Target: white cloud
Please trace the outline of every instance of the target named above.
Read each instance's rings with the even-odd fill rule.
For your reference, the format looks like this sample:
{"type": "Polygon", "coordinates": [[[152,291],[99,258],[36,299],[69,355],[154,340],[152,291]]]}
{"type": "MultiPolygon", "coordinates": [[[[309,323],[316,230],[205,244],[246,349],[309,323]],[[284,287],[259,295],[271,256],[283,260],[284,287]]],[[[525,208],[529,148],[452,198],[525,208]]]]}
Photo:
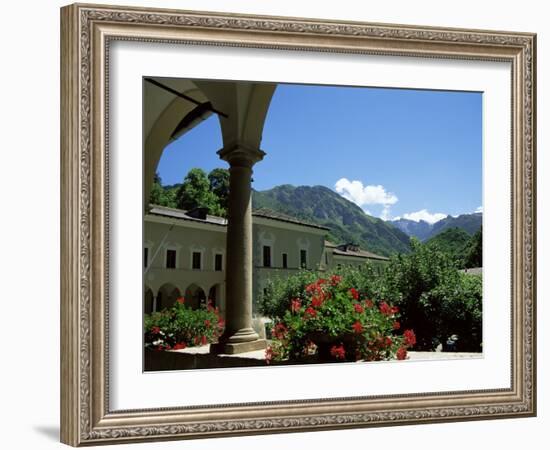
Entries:
{"type": "Polygon", "coordinates": [[[346,178],[340,178],[335,184],[335,190],[344,197],[360,206],[377,204],[384,205],[394,205],[399,199],[392,193],[387,192],[382,185],[368,185],[364,186],[362,182],[357,180],[350,181],[346,178]]]}
{"type": "Polygon", "coordinates": [[[476,208],[475,213],[483,213],[483,206],[478,206],[480,207],[476,208]]]}
{"type": "MultiPolygon", "coordinates": [[[[393,193],[387,192],[382,185],[365,185],[360,181],[357,180],[351,181],[346,178],[340,178],[335,184],[335,189],[337,193],[361,207],[368,205],[382,205],[383,207],[380,219],[387,220],[391,219],[390,212],[391,205],[397,203],[398,199],[393,193]]],[[[363,208],[366,213],[372,215],[369,211],[363,208]]]]}
{"type": "Polygon", "coordinates": [[[421,210],[416,212],[408,213],[404,214],[402,218],[418,222],[422,220],[432,224],[448,216],[442,213],[431,213],[424,209],[421,210]]]}

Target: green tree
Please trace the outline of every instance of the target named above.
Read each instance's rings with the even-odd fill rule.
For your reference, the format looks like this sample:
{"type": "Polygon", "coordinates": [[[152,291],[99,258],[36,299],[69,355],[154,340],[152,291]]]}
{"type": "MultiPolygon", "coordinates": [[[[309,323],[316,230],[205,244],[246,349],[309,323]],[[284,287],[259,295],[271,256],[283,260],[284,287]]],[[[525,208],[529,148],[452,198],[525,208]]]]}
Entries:
{"type": "Polygon", "coordinates": [[[411,254],[392,257],[381,282],[377,294],[380,298],[385,298],[398,305],[402,314],[402,326],[415,329],[417,339],[417,350],[433,350],[438,344],[443,343],[453,334],[459,335],[458,345],[462,351],[479,351],[481,347],[482,280],[480,276],[462,274],[458,269],[458,265],[449,255],[430,245],[424,245],[414,238],[410,242],[413,250],[411,254]]]}
{"type": "Polygon", "coordinates": [[[175,195],[177,190],[163,187],[161,178],[157,172],[154,178],[153,184],[151,190],[149,203],[151,204],[175,208],[177,205],[175,195]]]}
{"type": "Polygon", "coordinates": [[[184,180],[182,185],[178,189],[176,196],[177,207],[181,209],[188,210],[200,207],[203,208],[208,208],[211,214],[219,214],[220,209],[217,197],[211,190],[209,181],[205,172],[199,168],[194,168],[189,171],[184,180]]]}
{"type": "Polygon", "coordinates": [[[213,193],[217,196],[219,206],[224,212],[223,216],[225,216],[228,208],[229,196],[229,170],[222,168],[216,168],[211,171],[208,175],[208,179],[210,184],[210,188],[213,193]]]}
{"type": "Polygon", "coordinates": [[[465,251],[464,264],[464,268],[482,267],[482,228],[480,228],[472,237],[465,251]]]}

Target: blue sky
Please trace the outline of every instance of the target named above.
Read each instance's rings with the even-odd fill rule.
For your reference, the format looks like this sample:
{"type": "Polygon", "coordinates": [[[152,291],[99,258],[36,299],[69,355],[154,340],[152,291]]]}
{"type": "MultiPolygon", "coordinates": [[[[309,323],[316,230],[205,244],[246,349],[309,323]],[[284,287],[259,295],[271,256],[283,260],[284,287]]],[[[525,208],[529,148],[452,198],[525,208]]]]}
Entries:
{"type": "MultiPolygon", "coordinates": [[[[254,189],[263,190],[282,184],[327,186],[360,206],[371,215],[384,218],[406,217],[415,220],[424,219],[432,222],[449,214],[455,215],[477,211],[482,205],[482,93],[372,88],[279,85],[274,94],[264,128],[262,148],[268,155],[254,167],[254,189]]],[[[190,168],[200,167],[207,171],[217,167],[228,167],[216,154],[222,143],[217,116],[211,117],[167,147],[157,168],[164,184],[179,183],[190,168]]]]}

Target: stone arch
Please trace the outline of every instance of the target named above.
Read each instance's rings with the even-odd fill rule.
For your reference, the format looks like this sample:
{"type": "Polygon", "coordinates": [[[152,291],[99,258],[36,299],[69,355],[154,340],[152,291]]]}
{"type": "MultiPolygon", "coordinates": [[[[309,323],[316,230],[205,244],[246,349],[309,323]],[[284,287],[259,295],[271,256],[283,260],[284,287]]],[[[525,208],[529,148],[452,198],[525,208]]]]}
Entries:
{"type": "Polygon", "coordinates": [[[149,286],[145,286],[144,289],[144,303],[143,305],[145,314],[151,314],[154,310],[154,294],[152,290],[149,286]]]}
{"type": "Polygon", "coordinates": [[[177,298],[182,297],[182,293],[180,288],[171,283],[164,283],[159,289],[156,300],[156,311],[161,311],[162,309],[169,308],[176,302],[177,298]]]}
{"type": "Polygon", "coordinates": [[[185,301],[187,305],[194,309],[198,309],[201,305],[205,305],[207,299],[205,291],[202,287],[195,283],[191,283],[185,291],[185,301]]]}

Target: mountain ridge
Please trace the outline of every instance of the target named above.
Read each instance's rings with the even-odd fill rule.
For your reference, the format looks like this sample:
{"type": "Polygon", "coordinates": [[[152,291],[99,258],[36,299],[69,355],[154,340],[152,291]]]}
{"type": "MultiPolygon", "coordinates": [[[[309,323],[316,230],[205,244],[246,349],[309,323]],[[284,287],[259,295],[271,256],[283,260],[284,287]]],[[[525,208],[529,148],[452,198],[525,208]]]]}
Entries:
{"type": "Polygon", "coordinates": [[[450,228],[458,228],[464,231],[470,235],[474,235],[478,231],[482,224],[483,213],[466,213],[455,217],[450,215],[432,224],[422,220],[416,221],[402,218],[395,220],[390,220],[386,222],[396,227],[411,237],[415,237],[424,242],[441,233],[450,228]]]}
{"type": "Polygon", "coordinates": [[[329,228],[328,240],[335,243],[352,242],[359,245],[364,249],[385,256],[397,253],[408,253],[410,249],[410,238],[398,228],[387,224],[381,219],[367,215],[358,205],[346,199],[327,187],[319,185],[313,186],[296,186],[285,184],[261,191],[253,190],[252,205],[254,209],[269,209],[329,228]]]}

